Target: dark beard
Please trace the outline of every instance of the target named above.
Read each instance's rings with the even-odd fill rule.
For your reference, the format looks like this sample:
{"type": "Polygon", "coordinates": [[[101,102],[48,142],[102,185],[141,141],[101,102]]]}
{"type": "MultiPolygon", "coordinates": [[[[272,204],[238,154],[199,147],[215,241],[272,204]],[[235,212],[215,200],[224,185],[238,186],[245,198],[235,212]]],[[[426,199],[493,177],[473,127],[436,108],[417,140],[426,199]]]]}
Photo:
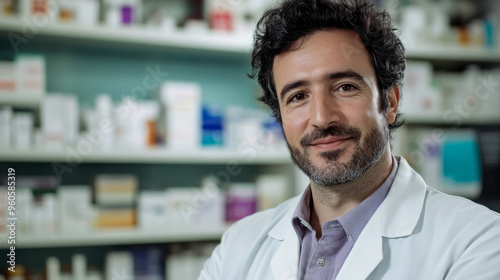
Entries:
{"type": "Polygon", "coordinates": [[[293,162],[316,184],[322,186],[331,186],[348,183],[358,178],[379,160],[386,149],[388,140],[388,128],[377,129],[378,127],[373,128],[366,136],[364,140],[364,147],[360,146],[362,134],[359,128],[352,126],[348,127],[339,125],[330,127],[324,130],[316,130],[312,133],[303,137],[300,144],[303,149],[303,152],[287,143],[293,162]],[[352,158],[349,162],[341,164],[337,162],[339,158],[346,149],[341,149],[322,153],[321,156],[330,164],[326,167],[321,169],[313,165],[310,159],[309,150],[309,144],[318,139],[324,138],[330,135],[338,137],[349,137],[349,141],[355,141],[356,145],[355,151],[352,158]]]}

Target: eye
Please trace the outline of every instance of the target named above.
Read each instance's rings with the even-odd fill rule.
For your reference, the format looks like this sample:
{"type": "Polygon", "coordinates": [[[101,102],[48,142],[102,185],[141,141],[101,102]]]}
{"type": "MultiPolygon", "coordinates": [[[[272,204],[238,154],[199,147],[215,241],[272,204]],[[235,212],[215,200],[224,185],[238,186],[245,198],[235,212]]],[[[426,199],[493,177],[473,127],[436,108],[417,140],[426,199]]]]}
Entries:
{"type": "Polygon", "coordinates": [[[291,97],[287,103],[300,101],[306,98],[306,95],[303,93],[298,93],[291,96],[291,97]]]}
{"type": "Polygon", "coordinates": [[[357,89],[354,85],[350,84],[345,84],[341,85],[338,89],[339,91],[344,92],[350,92],[357,89]]]}

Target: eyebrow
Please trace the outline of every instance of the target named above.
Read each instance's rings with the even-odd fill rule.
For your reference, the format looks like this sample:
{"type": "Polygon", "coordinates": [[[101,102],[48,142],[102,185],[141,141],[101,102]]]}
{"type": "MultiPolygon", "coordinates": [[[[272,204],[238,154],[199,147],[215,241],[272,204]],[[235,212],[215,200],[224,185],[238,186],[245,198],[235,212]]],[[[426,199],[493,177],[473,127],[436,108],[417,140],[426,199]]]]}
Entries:
{"type": "MultiPolygon", "coordinates": [[[[345,78],[351,78],[357,80],[361,82],[365,82],[363,76],[358,73],[351,70],[350,70],[345,71],[328,73],[324,75],[323,80],[331,80],[345,78]]],[[[310,83],[309,81],[305,80],[299,80],[285,85],[281,91],[280,94],[280,99],[283,100],[286,94],[290,91],[294,89],[305,85],[309,85],[310,83]]]]}

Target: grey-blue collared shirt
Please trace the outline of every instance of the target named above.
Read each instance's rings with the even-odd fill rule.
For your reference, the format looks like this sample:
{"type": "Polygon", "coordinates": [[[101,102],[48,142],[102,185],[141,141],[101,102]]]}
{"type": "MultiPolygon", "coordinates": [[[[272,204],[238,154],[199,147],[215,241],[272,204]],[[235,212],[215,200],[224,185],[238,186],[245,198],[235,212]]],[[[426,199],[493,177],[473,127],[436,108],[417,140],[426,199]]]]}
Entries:
{"type": "Polygon", "coordinates": [[[393,166],[390,174],[380,187],[356,207],[343,215],[334,220],[323,223],[322,228],[322,236],[318,241],[316,238],[316,232],[310,224],[310,219],[312,203],[310,185],[305,191],[296,209],[292,218],[292,224],[299,238],[301,246],[298,274],[298,279],[304,280],[313,279],[335,279],[348,255],[365,226],[385,198],[394,180],[399,165],[393,155],[392,160],[393,166]]]}

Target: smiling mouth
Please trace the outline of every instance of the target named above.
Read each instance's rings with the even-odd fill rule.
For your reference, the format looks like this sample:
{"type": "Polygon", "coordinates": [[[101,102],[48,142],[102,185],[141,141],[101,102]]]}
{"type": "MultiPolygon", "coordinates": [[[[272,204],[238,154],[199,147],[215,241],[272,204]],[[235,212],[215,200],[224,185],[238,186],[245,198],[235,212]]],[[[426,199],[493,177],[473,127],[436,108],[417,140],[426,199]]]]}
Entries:
{"type": "Polygon", "coordinates": [[[315,148],[324,150],[327,149],[334,149],[349,141],[353,139],[352,137],[343,138],[333,137],[326,137],[328,138],[324,138],[316,140],[309,144],[309,146],[311,146],[315,148]]]}

